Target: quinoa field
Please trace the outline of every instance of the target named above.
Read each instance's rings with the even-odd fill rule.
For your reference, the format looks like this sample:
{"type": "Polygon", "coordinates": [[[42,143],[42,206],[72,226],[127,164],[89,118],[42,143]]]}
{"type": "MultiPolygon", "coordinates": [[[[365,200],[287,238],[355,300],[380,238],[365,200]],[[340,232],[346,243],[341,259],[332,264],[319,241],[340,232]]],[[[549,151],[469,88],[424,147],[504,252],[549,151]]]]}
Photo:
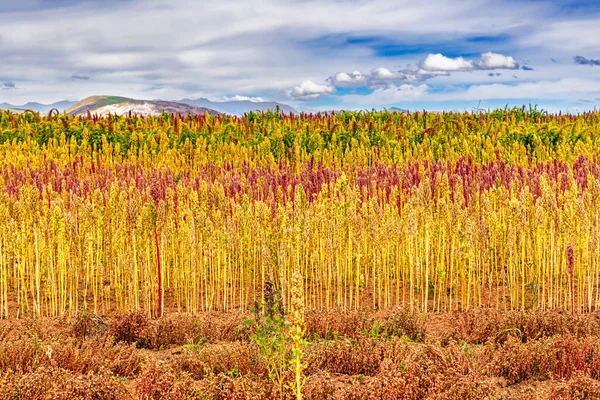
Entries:
{"type": "Polygon", "coordinates": [[[229,115],[88,116],[0,112],[0,399],[600,399],[600,112],[558,115],[526,107],[475,113],[348,112],[294,115],[275,111],[229,115]]]}

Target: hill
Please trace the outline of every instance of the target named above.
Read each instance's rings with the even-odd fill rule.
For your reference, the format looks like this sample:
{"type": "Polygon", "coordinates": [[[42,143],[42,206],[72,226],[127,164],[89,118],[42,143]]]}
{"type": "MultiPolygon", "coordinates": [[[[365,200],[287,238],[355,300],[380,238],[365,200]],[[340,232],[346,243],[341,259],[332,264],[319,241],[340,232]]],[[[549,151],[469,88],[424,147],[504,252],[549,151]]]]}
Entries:
{"type": "Polygon", "coordinates": [[[164,111],[171,113],[178,113],[184,115],[190,114],[195,115],[202,115],[207,112],[212,115],[216,115],[219,113],[213,109],[177,102],[157,100],[140,100],[115,96],[91,96],[80,101],[67,109],[67,113],[71,115],[85,115],[88,111],[91,113],[101,115],[115,114],[120,115],[131,113],[145,116],[161,114],[164,111]]]}

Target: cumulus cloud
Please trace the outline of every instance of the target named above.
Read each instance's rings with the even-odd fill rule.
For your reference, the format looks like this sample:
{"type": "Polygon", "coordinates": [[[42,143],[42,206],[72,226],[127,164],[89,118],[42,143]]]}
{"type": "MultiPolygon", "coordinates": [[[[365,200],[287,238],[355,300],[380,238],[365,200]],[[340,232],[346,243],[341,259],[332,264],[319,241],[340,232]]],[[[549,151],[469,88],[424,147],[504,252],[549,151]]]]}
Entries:
{"type": "Polygon", "coordinates": [[[8,81],[2,83],[2,90],[9,90],[16,89],[16,85],[14,82],[8,81]]]}
{"type": "Polygon", "coordinates": [[[331,86],[318,84],[310,80],[304,80],[300,85],[295,87],[287,92],[288,96],[294,99],[301,100],[315,100],[333,93],[335,92],[335,88],[331,86]]]}
{"type": "Polygon", "coordinates": [[[582,56],[575,56],[574,59],[574,63],[576,64],[583,65],[596,66],[600,66],[600,60],[596,59],[588,59],[582,56]]]}
{"type": "Polygon", "coordinates": [[[340,72],[336,73],[333,77],[327,78],[330,84],[336,87],[355,87],[364,86],[367,81],[367,76],[358,71],[351,72],[353,73],[340,72]]]}
{"type": "Polygon", "coordinates": [[[416,70],[408,68],[403,70],[396,71],[392,71],[384,67],[378,67],[365,74],[359,71],[355,71],[351,73],[339,72],[332,76],[327,78],[327,82],[334,87],[366,87],[373,90],[394,87],[404,84],[417,83],[431,78],[437,76],[448,76],[450,72],[444,71],[428,71],[421,69],[416,70]]]}
{"type": "Polygon", "coordinates": [[[475,63],[476,67],[480,69],[518,69],[519,65],[513,57],[495,53],[490,52],[486,52],[481,54],[480,60],[475,63]]]}
{"type": "Polygon", "coordinates": [[[524,65],[523,65],[521,69],[527,71],[532,71],[535,69],[524,65]]]}
{"type": "Polygon", "coordinates": [[[470,70],[474,69],[473,62],[466,60],[462,57],[450,58],[438,53],[439,54],[430,54],[421,62],[420,66],[422,70],[429,71],[453,71],[470,70]]]}
{"type": "Polygon", "coordinates": [[[428,71],[445,71],[449,72],[460,71],[471,71],[477,69],[487,70],[500,69],[518,69],[519,65],[513,57],[490,52],[486,52],[481,54],[480,58],[475,61],[471,60],[467,60],[462,57],[451,58],[440,54],[429,54],[420,64],[421,69],[428,71]]]}
{"type": "MultiPolygon", "coordinates": [[[[330,85],[337,87],[366,87],[373,90],[384,88],[396,87],[403,84],[415,84],[439,76],[449,76],[451,72],[455,72],[479,70],[519,69],[519,65],[513,57],[491,52],[482,53],[478,60],[467,60],[462,57],[451,58],[440,54],[429,54],[419,65],[418,69],[409,68],[397,71],[392,71],[384,67],[375,68],[368,74],[364,74],[358,71],[351,73],[339,72],[327,79],[330,85]]],[[[500,76],[500,73],[490,73],[489,76],[500,76]]],[[[532,68],[524,67],[524,69],[532,70],[532,68]]]]}
{"type": "Polygon", "coordinates": [[[392,72],[385,68],[377,68],[372,70],[368,78],[368,87],[371,89],[386,88],[403,84],[416,83],[429,79],[435,76],[446,76],[450,74],[446,71],[426,71],[422,69],[416,70],[408,69],[392,72]]]}

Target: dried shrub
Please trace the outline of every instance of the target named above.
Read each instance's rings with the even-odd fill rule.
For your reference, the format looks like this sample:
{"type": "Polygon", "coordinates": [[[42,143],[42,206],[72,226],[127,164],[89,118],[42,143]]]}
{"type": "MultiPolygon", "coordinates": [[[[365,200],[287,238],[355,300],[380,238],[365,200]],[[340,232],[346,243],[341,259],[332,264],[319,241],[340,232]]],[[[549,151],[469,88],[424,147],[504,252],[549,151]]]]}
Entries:
{"type": "Polygon", "coordinates": [[[307,374],[319,370],[327,371],[331,373],[354,375],[360,374],[367,375],[371,375],[375,374],[379,366],[378,347],[376,342],[372,340],[364,338],[357,339],[359,340],[345,339],[320,343],[308,350],[306,358],[307,370],[307,374]]]}
{"type": "Polygon", "coordinates": [[[61,400],[93,399],[102,400],[118,400],[127,398],[127,391],[121,382],[113,376],[106,374],[93,374],[81,375],[62,369],[42,367],[34,372],[25,374],[7,375],[0,382],[0,398],[5,399],[42,400],[48,399],[61,400]]]}
{"type": "Polygon", "coordinates": [[[142,310],[126,313],[117,313],[113,318],[111,322],[108,334],[113,336],[116,342],[137,343],[139,348],[146,346],[145,336],[145,332],[148,325],[148,316],[146,312],[142,310]]]}
{"type": "Polygon", "coordinates": [[[204,346],[197,350],[186,350],[174,359],[172,363],[175,370],[189,373],[195,379],[202,379],[212,374],[225,374],[231,376],[244,376],[248,375],[259,376],[265,376],[267,373],[266,367],[259,356],[256,346],[243,342],[233,342],[235,343],[213,344],[204,346]]]}
{"type": "Polygon", "coordinates": [[[0,381],[0,398],[4,399],[35,400],[44,400],[50,397],[48,395],[52,390],[54,381],[51,368],[41,367],[34,372],[22,374],[10,371],[4,375],[0,381]]]}
{"type": "Polygon", "coordinates": [[[420,341],[424,339],[426,332],[425,326],[422,319],[418,313],[411,311],[407,308],[395,308],[397,309],[388,310],[381,312],[373,316],[372,328],[371,332],[383,337],[405,336],[413,341],[420,341]]]}
{"type": "Polygon", "coordinates": [[[169,400],[192,399],[201,399],[201,393],[195,385],[192,379],[185,373],[178,376],[171,368],[165,365],[152,364],[141,375],[135,386],[136,395],[141,399],[148,400],[169,400]]]}
{"type": "Polygon", "coordinates": [[[331,340],[340,336],[350,338],[356,338],[362,335],[362,333],[371,329],[371,324],[365,312],[357,312],[353,311],[343,312],[332,310],[326,311],[313,311],[307,312],[305,317],[306,329],[306,333],[307,337],[313,337],[331,340]]]}
{"type": "Polygon", "coordinates": [[[109,324],[100,317],[90,312],[79,312],[75,318],[75,320],[72,325],[70,333],[79,340],[84,340],[87,338],[104,334],[108,328],[109,324]]]}
{"type": "Polygon", "coordinates": [[[336,386],[334,381],[336,377],[325,371],[319,371],[307,377],[307,381],[304,387],[303,393],[303,397],[308,400],[326,400],[335,398],[336,390],[336,386]]]}
{"type": "Polygon", "coordinates": [[[600,331],[598,320],[587,315],[572,315],[559,311],[540,311],[532,312],[512,311],[505,313],[496,310],[482,309],[453,314],[457,322],[453,331],[450,335],[455,338],[464,340],[470,343],[484,343],[489,340],[493,340],[499,343],[506,341],[508,337],[507,333],[514,332],[518,333],[522,341],[527,341],[562,334],[569,334],[581,338],[594,334],[600,331]]]}
{"type": "Polygon", "coordinates": [[[121,376],[132,376],[138,373],[147,359],[145,354],[135,350],[135,345],[128,345],[124,343],[114,344],[112,338],[103,336],[82,341],[69,337],[43,341],[34,338],[22,337],[15,340],[0,342],[0,370],[5,371],[10,370],[15,373],[22,374],[34,372],[38,369],[46,367],[55,368],[59,367],[80,374],[97,373],[107,368],[115,374],[121,376]]]}
{"type": "MultiPolygon", "coordinates": [[[[263,400],[278,400],[282,398],[279,388],[269,380],[263,379],[258,379],[255,377],[232,377],[222,374],[217,375],[212,375],[203,380],[199,384],[199,388],[205,399],[218,399],[263,400]]],[[[286,392],[282,395],[285,399],[291,399],[291,392],[286,392]]]]}
{"type": "Polygon", "coordinates": [[[566,398],[573,399],[596,399],[600,398],[600,382],[596,379],[591,378],[580,372],[575,374],[567,383],[565,392],[566,398]]]}

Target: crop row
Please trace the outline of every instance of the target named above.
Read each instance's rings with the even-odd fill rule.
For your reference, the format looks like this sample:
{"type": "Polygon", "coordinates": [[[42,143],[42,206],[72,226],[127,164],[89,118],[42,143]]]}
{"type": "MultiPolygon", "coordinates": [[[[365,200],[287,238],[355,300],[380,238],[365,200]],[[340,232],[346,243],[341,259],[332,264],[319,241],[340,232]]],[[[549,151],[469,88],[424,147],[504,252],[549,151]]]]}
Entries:
{"type": "Polygon", "coordinates": [[[190,311],[244,309],[254,304],[268,278],[274,281],[286,304],[290,304],[289,282],[296,269],[304,278],[307,307],[316,309],[409,306],[424,311],[449,311],[482,307],[506,309],[545,309],[561,307],[575,311],[595,310],[600,304],[600,227],[600,159],[597,152],[600,118],[594,113],[578,116],[557,116],[514,110],[477,115],[451,114],[344,113],[335,115],[284,116],[271,113],[234,117],[113,117],[105,118],[0,114],[4,142],[0,146],[0,315],[61,315],[68,311],[85,309],[100,313],[134,309],[190,311]],[[313,148],[302,143],[306,135],[316,135],[323,140],[313,148]],[[516,132],[531,134],[531,141],[506,141],[516,132]],[[358,135],[344,147],[335,136],[358,135]],[[89,142],[92,132],[104,132],[98,144],[89,142]],[[425,137],[420,142],[411,137],[420,132],[425,137]],[[372,141],[375,132],[386,141],[372,141]],[[282,152],[272,151],[284,142],[282,152]]]}

